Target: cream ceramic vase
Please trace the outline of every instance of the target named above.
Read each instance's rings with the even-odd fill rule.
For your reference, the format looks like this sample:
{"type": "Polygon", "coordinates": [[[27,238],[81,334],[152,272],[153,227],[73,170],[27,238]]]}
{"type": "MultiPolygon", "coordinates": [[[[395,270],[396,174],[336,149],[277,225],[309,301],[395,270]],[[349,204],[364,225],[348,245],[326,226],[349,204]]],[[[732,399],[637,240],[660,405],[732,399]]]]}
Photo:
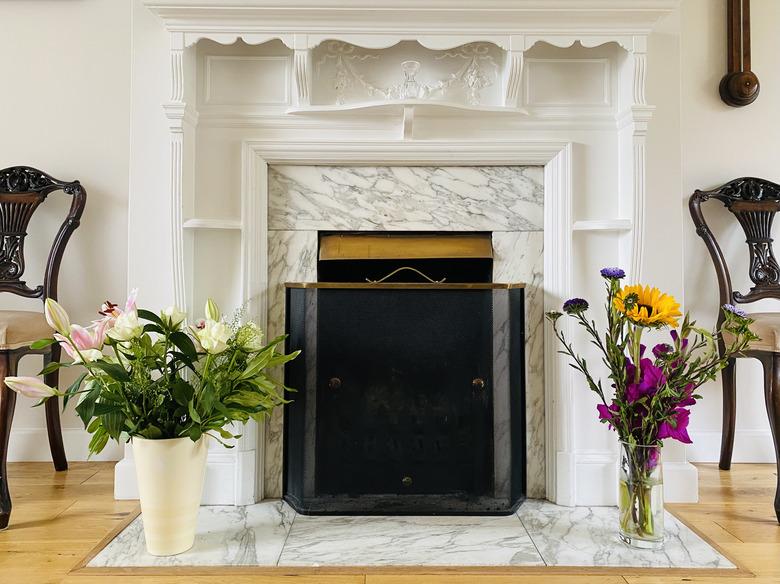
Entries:
{"type": "Polygon", "coordinates": [[[189,438],[151,440],[135,437],[132,441],[147,552],[156,556],[169,556],[187,551],[194,543],[198,510],[202,495],[208,446],[204,436],[195,443],[189,438]]]}

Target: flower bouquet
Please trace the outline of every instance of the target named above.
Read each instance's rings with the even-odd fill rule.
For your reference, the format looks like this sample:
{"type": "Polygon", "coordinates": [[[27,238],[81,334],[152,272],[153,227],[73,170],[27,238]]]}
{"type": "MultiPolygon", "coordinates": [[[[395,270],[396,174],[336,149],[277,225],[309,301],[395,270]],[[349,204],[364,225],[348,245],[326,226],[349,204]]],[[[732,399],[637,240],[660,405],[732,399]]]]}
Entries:
{"type": "Polygon", "coordinates": [[[620,286],[625,274],[620,268],[604,268],[600,274],[606,281],[606,330],[601,334],[595,322],[585,315],[590,306],[584,299],[576,298],[566,301],[561,312],[553,311],[546,314],[563,348],[561,352],[571,358],[573,367],[583,375],[589,387],[600,399],[597,408],[600,421],[616,432],[621,443],[621,463],[619,493],[620,538],[631,546],[654,548],[663,544],[663,503],[660,453],[663,440],[669,438],[685,443],[692,443],[687,431],[691,406],[701,397],[695,393],[699,386],[715,377],[733,355],[743,352],[757,336],[750,331],[751,319],[741,310],[731,305],[723,306],[724,319],[721,329],[713,332],[699,328],[686,314],[680,326],[681,308],[674,298],[654,288],[638,285],[620,286]],[[594,377],[585,358],[579,355],[558,325],[563,313],[574,319],[586,331],[608,371],[614,393],[609,396],[600,379],[594,377]],[[642,337],[651,330],[671,328],[667,342],[656,343],[648,353],[642,337]],[[720,355],[716,343],[720,337],[728,342],[720,355]]]}
{"type": "Polygon", "coordinates": [[[57,342],[73,361],[46,365],[41,375],[63,367],[81,366],[86,370],[65,390],[49,387],[34,377],[6,377],[6,384],[15,391],[42,401],[55,396],[63,397],[63,408],[73,399],[77,399],[76,411],[90,434],[89,454],[101,453],[109,439],[132,441],[148,551],[158,556],[183,552],[193,545],[197,510],[201,498],[209,436],[229,448],[238,436],[230,423],[263,419],[285,401],[282,392],[284,386],[269,376],[268,371],[295,358],[299,352],[283,355],[276,350],[286,337],[279,337],[264,345],[261,331],[254,322],[240,323],[239,315],[227,324],[213,300],[206,303],[205,318],[187,327],[184,312],[174,306],[158,314],[137,308],[135,290],[122,308],[108,301],[100,308],[100,318],[87,327],[71,324],[67,312],[53,299],[46,299],[44,315],[55,332],[52,338],[35,342],[32,347],[41,348],[57,342]]]}

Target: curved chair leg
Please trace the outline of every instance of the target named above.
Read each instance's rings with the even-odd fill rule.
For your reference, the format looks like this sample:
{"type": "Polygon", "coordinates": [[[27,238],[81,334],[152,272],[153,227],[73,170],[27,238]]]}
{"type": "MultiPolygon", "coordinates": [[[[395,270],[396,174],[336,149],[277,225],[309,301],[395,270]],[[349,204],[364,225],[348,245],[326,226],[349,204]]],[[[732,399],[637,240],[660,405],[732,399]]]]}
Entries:
{"type": "Polygon", "coordinates": [[[721,373],[723,400],[722,407],[722,427],[721,448],[719,468],[723,470],[730,470],[731,464],[735,433],[736,411],[736,359],[730,359],[727,366],[723,369],[721,373]]]}
{"type": "Polygon", "coordinates": [[[0,529],[4,529],[8,526],[12,505],[8,483],[7,468],[7,458],[9,441],[16,400],[16,393],[12,391],[5,385],[4,380],[9,373],[9,357],[7,353],[0,353],[0,529]]]}
{"type": "MultiPolygon", "coordinates": [[[[60,403],[59,398],[51,398],[44,404],[45,410],[47,430],[50,449],[55,470],[60,471],[68,470],[68,464],[63,442],[59,408],[60,403]]],[[[59,360],[61,355],[61,348],[57,345],[53,345],[51,353],[44,356],[44,364],[59,360]]],[[[51,387],[58,387],[59,383],[59,370],[45,376],[44,382],[51,387]]]]}
{"type": "Polygon", "coordinates": [[[774,503],[774,509],[779,523],[780,521],[780,427],[777,426],[780,424],[780,353],[767,354],[762,360],[764,367],[764,378],[765,398],[770,427],[774,443],[776,458],[778,469],[778,479],[774,503]]]}

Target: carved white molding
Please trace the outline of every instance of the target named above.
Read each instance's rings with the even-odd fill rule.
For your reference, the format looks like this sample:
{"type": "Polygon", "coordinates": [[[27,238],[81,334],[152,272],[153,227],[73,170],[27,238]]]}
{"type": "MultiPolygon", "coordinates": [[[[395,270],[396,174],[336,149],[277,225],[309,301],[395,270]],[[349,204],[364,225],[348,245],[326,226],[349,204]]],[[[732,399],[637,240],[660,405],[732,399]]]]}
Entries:
{"type": "Polygon", "coordinates": [[[629,192],[620,192],[620,213],[624,216],[630,216],[634,229],[624,235],[621,247],[621,264],[628,266],[627,271],[632,280],[639,282],[642,278],[642,269],[644,253],[645,214],[646,196],[646,137],[649,123],[655,110],[653,106],[637,105],[631,107],[620,115],[618,121],[618,131],[621,148],[621,163],[619,167],[619,184],[629,192]]]}
{"type": "Polygon", "coordinates": [[[308,50],[302,50],[296,49],[294,52],[294,67],[296,87],[296,103],[299,107],[310,105],[311,101],[311,52],[308,50]]]}
{"type": "Polygon", "coordinates": [[[319,57],[314,65],[316,76],[323,77],[326,73],[326,66],[330,66],[327,71],[332,77],[331,83],[336,93],[336,104],[343,105],[349,93],[352,102],[381,99],[389,101],[408,100],[430,100],[447,99],[453,89],[460,88],[465,91],[465,105],[480,106],[482,89],[492,86],[499,80],[499,69],[494,57],[497,45],[482,42],[465,44],[424,56],[425,61],[409,60],[393,62],[395,73],[389,80],[390,85],[383,85],[371,75],[385,55],[381,52],[336,40],[328,40],[319,51],[319,57]],[[434,62],[453,61],[456,67],[439,80],[432,82],[420,82],[417,76],[421,69],[429,66],[434,62]]]}
{"type": "Polygon", "coordinates": [[[507,55],[506,72],[504,77],[505,81],[504,102],[505,107],[513,108],[518,106],[521,90],[523,74],[524,58],[524,52],[512,50],[507,55]]]}
{"type": "Polygon", "coordinates": [[[170,78],[171,82],[170,101],[163,106],[170,130],[170,194],[172,266],[174,295],[174,301],[178,306],[187,307],[184,254],[183,211],[183,178],[184,172],[183,141],[186,107],[184,100],[184,34],[173,32],[170,36],[170,78]]]}

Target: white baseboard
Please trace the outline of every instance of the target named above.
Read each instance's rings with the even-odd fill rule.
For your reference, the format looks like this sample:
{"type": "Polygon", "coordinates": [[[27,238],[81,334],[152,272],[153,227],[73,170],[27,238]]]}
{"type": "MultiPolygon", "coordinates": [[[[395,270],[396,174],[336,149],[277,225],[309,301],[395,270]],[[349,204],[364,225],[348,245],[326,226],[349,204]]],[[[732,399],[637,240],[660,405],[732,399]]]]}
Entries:
{"type": "MultiPolygon", "coordinates": [[[[12,428],[9,444],[8,462],[44,462],[51,461],[51,457],[46,428],[12,428]]],[[[122,458],[124,446],[111,441],[100,454],[88,458],[88,445],[91,437],[85,430],[78,428],[62,428],[64,446],[68,461],[115,461],[122,458]]]]}
{"type": "Polygon", "coordinates": [[[695,466],[688,462],[664,462],[663,467],[664,489],[664,501],[667,503],[694,503],[698,502],[698,470],[695,466]]]}
{"type": "Polygon", "coordinates": [[[590,452],[579,452],[575,454],[576,505],[597,506],[615,505],[617,501],[617,473],[618,465],[616,452],[608,451],[592,451],[590,452]]]}
{"type": "MultiPolygon", "coordinates": [[[[770,430],[744,430],[736,429],[732,459],[733,463],[775,463],[774,445],[770,430]]],[[[718,462],[720,455],[721,431],[689,431],[693,444],[686,446],[687,459],[693,462],[718,462]]]]}
{"type": "MultiPolygon", "coordinates": [[[[201,505],[243,505],[255,503],[255,451],[234,451],[210,450],[207,459],[206,475],[201,505]]],[[[134,461],[132,457],[132,448],[127,446],[127,455],[115,466],[114,498],[120,500],[138,499],[138,492],[134,461]]]]}
{"type": "MultiPolygon", "coordinates": [[[[595,451],[575,454],[576,496],[575,504],[585,506],[611,506],[617,504],[618,470],[618,461],[617,454],[610,451],[595,451]]],[[[695,466],[687,462],[665,462],[663,466],[664,480],[664,500],[668,503],[686,503],[698,501],[698,472],[695,466]]]]}

